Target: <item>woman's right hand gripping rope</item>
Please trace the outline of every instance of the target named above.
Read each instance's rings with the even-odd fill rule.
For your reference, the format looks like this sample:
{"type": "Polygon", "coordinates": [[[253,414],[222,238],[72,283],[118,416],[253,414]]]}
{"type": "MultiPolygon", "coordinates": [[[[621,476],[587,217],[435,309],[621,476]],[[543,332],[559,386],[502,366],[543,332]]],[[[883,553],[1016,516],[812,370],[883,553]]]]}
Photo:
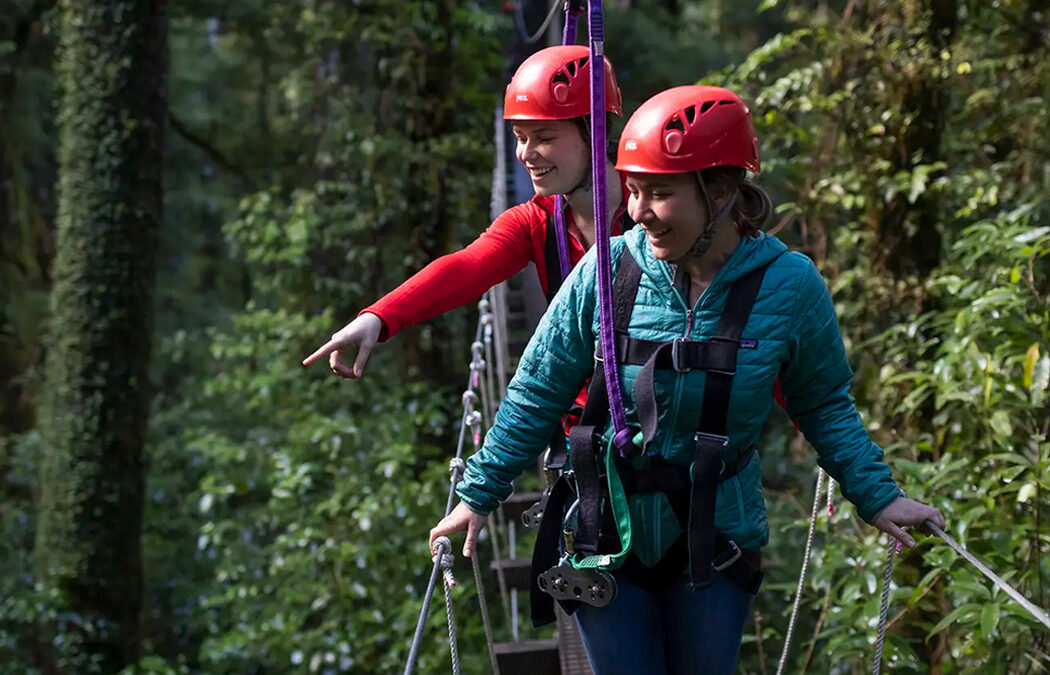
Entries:
{"type": "Polygon", "coordinates": [[[434,553],[434,546],[437,539],[442,536],[447,536],[453,533],[466,530],[467,534],[462,551],[465,557],[472,558],[475,552],[477,538],[486,521],[487,516],[476,513],[470,509],[465,503],[461,502],[430,531],[430,550],[434,553]]]}

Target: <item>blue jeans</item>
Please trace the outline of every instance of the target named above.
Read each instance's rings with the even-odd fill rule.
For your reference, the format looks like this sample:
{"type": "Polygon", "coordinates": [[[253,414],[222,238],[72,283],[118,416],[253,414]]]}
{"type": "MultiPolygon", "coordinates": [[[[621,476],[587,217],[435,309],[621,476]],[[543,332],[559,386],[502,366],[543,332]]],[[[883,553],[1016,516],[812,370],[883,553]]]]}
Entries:
{"type": "Polygon", "coordinates": [[[729,675],[735,671],[743,630],[750,614],[753,597],[720,574],[715,574],[712,587],[694,593],[687,588],[687,577],[683,575],[663,592],[651,593],[628,582],[617,574],[618,596],[603,609],[581,604],[575,615],[594,675],[729,675]]]}

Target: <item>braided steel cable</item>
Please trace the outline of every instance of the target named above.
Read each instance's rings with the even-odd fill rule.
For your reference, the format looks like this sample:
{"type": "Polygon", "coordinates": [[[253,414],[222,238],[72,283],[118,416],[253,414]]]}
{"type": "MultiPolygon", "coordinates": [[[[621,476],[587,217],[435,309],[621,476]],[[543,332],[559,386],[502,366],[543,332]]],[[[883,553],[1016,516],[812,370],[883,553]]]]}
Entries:
{"type": "Polygon", "coordinates": [[[431,600],[437,579],[440,573],[440,566],[435,564],[432,571],[424,597],[423,605],[417,625],[404,671],[404,675],[411,675],[418,657],[419,648],[422,640],[422,635],[426,617],[428,614],[431,600]]]}
{"type": "Polygon", "coordinates": [[[521,0],[513,0],[515,23],[519,36],[525,44],[533,44],[539,40],[546,32],[551,22],[557,13],[562,4],[562,0],[554,0],[550,10],[540,27],[534,34],[530,35],[525,24],[523,9],[521,0]]]}
{"type": "Polygon", "coordinates": [[[478,599],[479,603],[492,671],[494,675],[499,675],[499,668],[495,650],[495,643],[486,600],[484,590],[478,557],[476,554],[471,559],[478,599]]]}
{"type": "Polygon", "coordinates": [[[1025,597],[963,547],[954,539],[931,521],[927,520],[924,526],[944,541],[960,555],[974,566],[985,576],[1025,609],[1034,618],[1050,630],[1050,615],[1025,597]]]}

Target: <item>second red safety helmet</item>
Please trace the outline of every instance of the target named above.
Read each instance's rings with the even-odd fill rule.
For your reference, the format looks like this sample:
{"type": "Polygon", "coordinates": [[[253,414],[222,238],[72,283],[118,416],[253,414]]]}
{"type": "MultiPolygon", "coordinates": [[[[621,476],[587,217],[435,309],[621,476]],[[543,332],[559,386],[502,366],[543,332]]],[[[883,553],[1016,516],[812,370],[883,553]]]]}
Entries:
{"type": "Polygon", "coordinates": [[[620,171],[659,174],[693,172],[719,166],[742,167],[756,174],[760,172],[758,142],[747,105],[735,93],[720,87],[697,85],[688,85],[666,90],[654,96],[641,105],[626,123],[620,138],[616,168],[620,171]]]}
{"type": "MultiPolygon", "coordinates": [[[[504,105],[504,119],[515,120],[562,120],[590,115],[590,56],[588,47],[573,45],[548,47],[535,53],[520,65],[506,89],[504,105]]],[[[622,116],[622,99],[612,66],[608,59],[604,58],[605,104],[606,111],[622,116]]]]}

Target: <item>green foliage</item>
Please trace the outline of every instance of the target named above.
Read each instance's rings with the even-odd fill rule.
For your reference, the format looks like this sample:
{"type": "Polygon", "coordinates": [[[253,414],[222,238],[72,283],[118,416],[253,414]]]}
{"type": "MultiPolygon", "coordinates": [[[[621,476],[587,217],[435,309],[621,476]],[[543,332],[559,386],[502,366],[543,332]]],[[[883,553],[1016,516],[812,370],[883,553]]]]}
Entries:
{"type": "MultiPolygon", "coordinates": [[[[448,481],[443,462],[453,438],[457,390],[431,382],[458,382],[470,351],[465,312],[399,338],[399,354],[374,354],[364,381],[349,383],[336,380],[323,368],[304,372],[298,360],[358,309],[434,256],[458,247],[484,225],[490,179],[475,168],[490,162],[493,48],[490,21],[457,3],[383,3],[350,10],[333,3],[297,9],[269,5],[216,33],[215,58],[239,57],[242,45],[278,33],[282,39],[259,55],[281,78],[267,78],[267,134],[276,147],[294,147],[295,163],[272,166],[267,188],[245,194],[222,231],[244,269],[247,303],[214,328],[177,330],[165,343],[165,370],[172,385],[157,405],[147,519],[147,567],[157,629],[148,636],[150,650],[164,658],[150,666],[201,672],[394,672],[403,667],[430,566],[425,534],[442,513],[448,481]]],[[[424,671],[448,668],[441,612],[434,612],[419,667],[424,671]]],[[[477,643],[476,617],[463,618],[460,633],[477,643]]],[[[464,667],[481,668],[485,654],[465,653],[464,667]]],[[[183,23],[184,36],[200,35],[201,21],[183,23]]]]}
{"type": "MultiPolygon", "coordinates": [[[[473,318],[464,310],[413,329],[373,355],[366,378],[350,384],[298,366],[299,359],[363,306],[433,258],[465,243],[487,223],[492,109],[504,84],[497,72],[510,22],[475,3],[400,1],[273,3],[250,0],[226,5],[195,1],[172,6],[167,154],[156,325],[162,341],[151,372],[157,390],[151,427],[143,552],[146,581],[142,673],[398,672],[403,664],[430,567],[424,533],[440,516],[473,318]]],[[[957,0],[637,2],[609,7],[606,48],[616,65],[629,110],[655,91],[699,78],[737,88],[750,103],[762,143],[763,176],[779,207],[770,228],[818,261],[830,282],[857,377],[854,390],[860,410],[908,493],[942,508],[951,534],[1045,608],[1047,533],[1050,247],[1047,16],[1036,3],[957,0]]],[[[84,620],[33,587],[36,472],[41,449],[33,387],[55,202],[50,23],[37,16],[28,41],[19,44],[17,22],[49,3],[0,0],[0,183],[0,221],[13,224],[0,244],[0,378],[16,385],[4,391],[0,444],[0,564],[0,660],[6,673],[34,672],[35,625],[41,618],[68,628],[84,620]]],[[[895,672],[1033,672],[1050,667],[1047,641],[1034,622],[943,544],[922,538],[896,562],[884,667],[895,672]]],[[[822,516],[788,671],[843,673],[870,669],[886,542],[842,503],[833,517],[822,516]]],[[[774,539],[763,553],[768,576],[741,654],[743,672],[774,671],[807,531],[813,460],[783,418],[767,430],[762,457],[774,539]]],[[[472,590],[456,596],[465,673],[487,669],[472,590]]],[[[421,655],[420,673],[449,669],[440,597],[435,599],[421,655]]]]}
{"type": "MultiPolygon", "coordinates": [[[[1043,162],[1050,140],[1044,120],[1050,71],[1046,67],[1046,44],[1034,35],[1047,18],[1017,3],[1002,7],[960,2],[896,3],[848,3],[842,15],[811,13],[803,3],[775,3],[799,24],[752,53],[741,65],[709,79],[740,89],[751,102],[763,148],[764,181],[783,196],[775,229],[819,261],[829,278],[857,376],[854,392],[862,413],[909,496],[932,502],[948,516],[949,532],[1043,607],[1048,574],[1045,493],[1050,486],[1045,398],[1048,344],[1047,209],[1050,181],[1043,162]],[[1031,23],[1033,33],[1016,31],[1017,23],[1031,23]]],[[[1050,653],[1033,620],[942,544],[930,540],[897,562],[885,666],[895,672],[1021,672],[1050,664],[1050,653]]],[[[818,550],[792,661],[796,672],[842,672],[869,667],[885,546],[845,508],[830,521],[831,532],[818,550]]],[[[797,554],[781,547],[797,548],[805,533],[805,491],[792,486],[787,494],[771,492],[771,530],[789,534],[789,542],[772,541],[773,587],[786,593],[760,599],[765,664],[745,648],[744,662],[749,673],[768,669],[786,626],[781,607],[788,601],[797,554]],[[794,509],[777,501],[798,494],[794,509]]],[[[797,472],[774,445],[766,459],[768,483],[787,483],[797,472]]]]}
{"type": "MultiPolygon", "coordinates": [[[[201,466],[199,486],[178,496],[180,516],[198,529],[192,556],[213,578],[194,581],[186,596],[189,625],[203,638],[199,667],[208,672],[242,672],[256,668],[279,671],[305,669],[344,672],[386,672],[396,670],[411,632],[430,563],[423,534],[442,513],[444,476],[438,459],[448,451],[427,439],[444,437],[456,420],[448,414],[449,392],[378,377],[350,389],[321,372],[307,377],[287,356],[301,352],[302,336],[322,332],[330,320],[260,310],[242,315],[228,333],[213,333],[210,352],[216,366],[198,386],[187,388],[190,398],[161,416],[160,425],[179,424],[185,432],[158,446],[154,462],[190,461],[201,466]]],[[[171,504],[156,503],[157,512],[170,513],[171,504]]],[[[380,358],[376,372],[392,365],[380,358]]],[[[430,648],[427,663],[442,653],[430,648]]]]}

